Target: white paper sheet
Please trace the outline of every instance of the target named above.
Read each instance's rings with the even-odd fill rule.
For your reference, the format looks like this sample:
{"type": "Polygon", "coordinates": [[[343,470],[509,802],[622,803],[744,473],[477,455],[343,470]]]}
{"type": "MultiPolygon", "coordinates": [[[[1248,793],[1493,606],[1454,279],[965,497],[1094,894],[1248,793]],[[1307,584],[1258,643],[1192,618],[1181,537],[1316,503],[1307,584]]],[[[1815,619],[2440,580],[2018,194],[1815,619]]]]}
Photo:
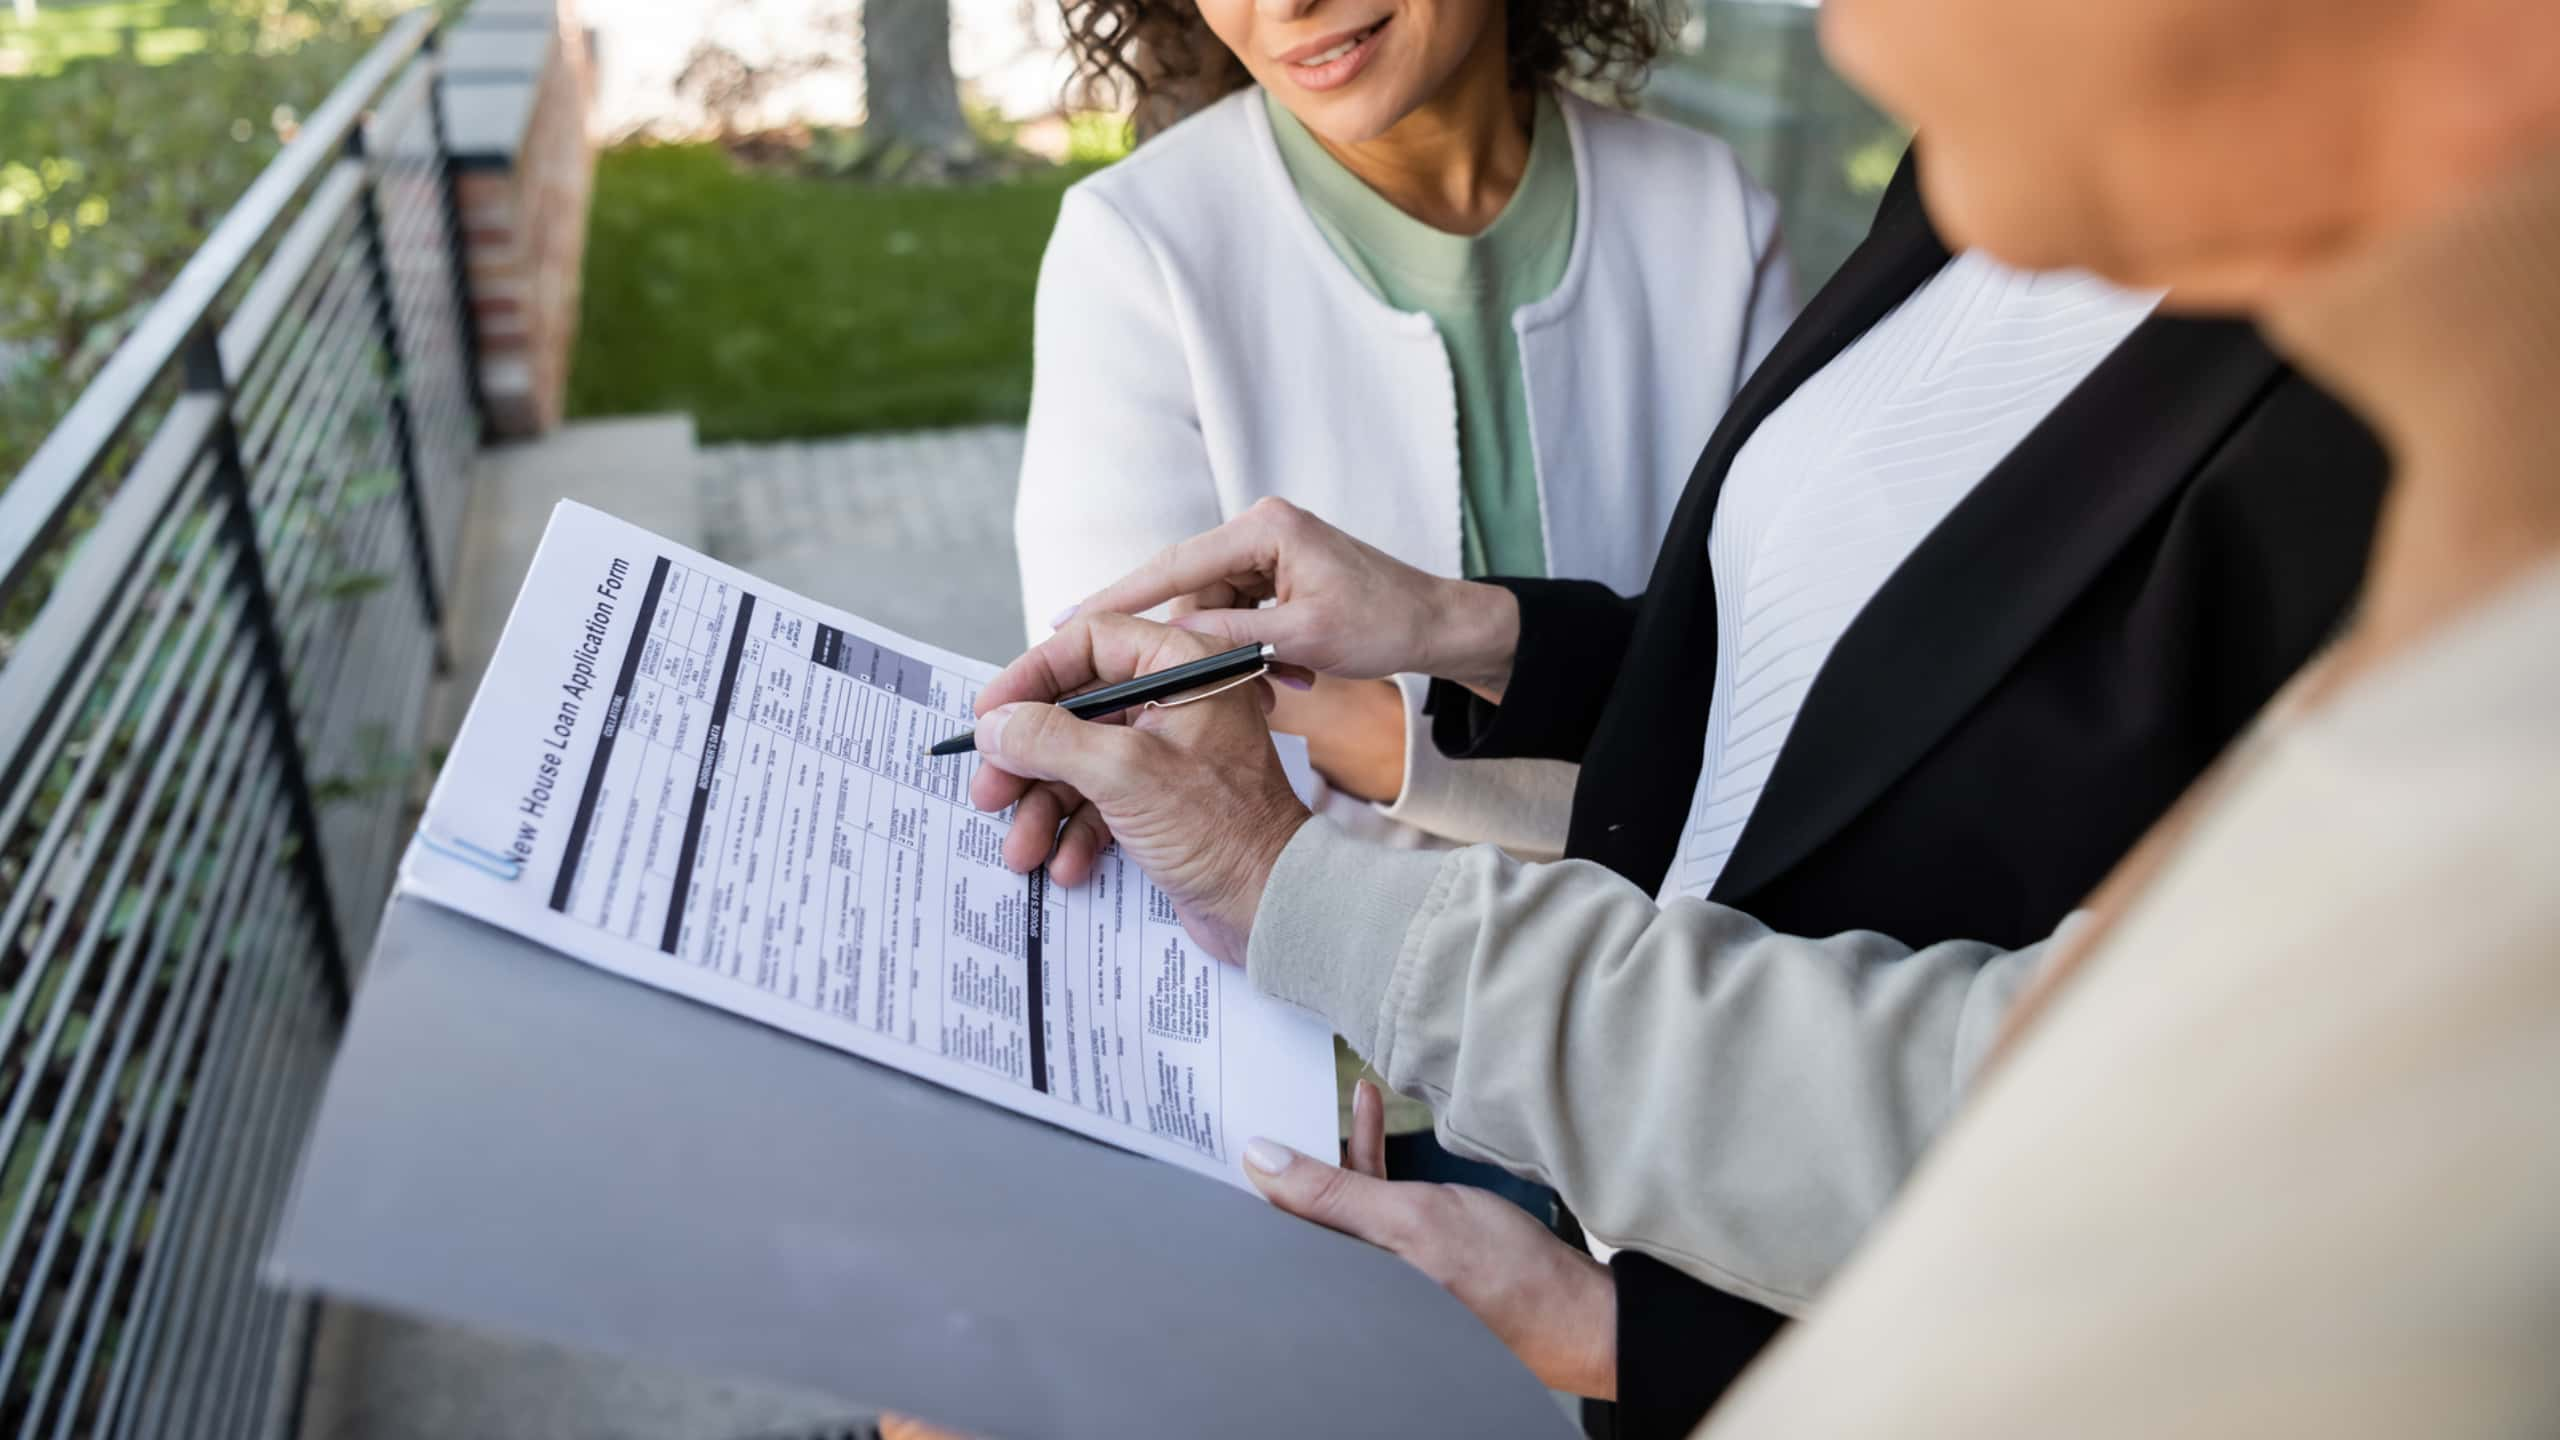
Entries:
{"type": "Polygon", "coordinates": [[[973,698],[995,670],[786,592],[590,508],[563,502],[551,523],[402,867],[403,890],[494,923],[612,972],[731,1011],[1140,1153],[1243,1186],[1236,1150],[1255,1135],[1326,1155],[1336,1140],[1330,1031],[1310,1015],[1262,996],[1182,934],[1168,897],[1114,849],[1088,884],[1067,890],[1005,871],[997,855],[1006,822],[966,803],[976,756],[928,759],[925,747],[971,726],[973,698]]]}

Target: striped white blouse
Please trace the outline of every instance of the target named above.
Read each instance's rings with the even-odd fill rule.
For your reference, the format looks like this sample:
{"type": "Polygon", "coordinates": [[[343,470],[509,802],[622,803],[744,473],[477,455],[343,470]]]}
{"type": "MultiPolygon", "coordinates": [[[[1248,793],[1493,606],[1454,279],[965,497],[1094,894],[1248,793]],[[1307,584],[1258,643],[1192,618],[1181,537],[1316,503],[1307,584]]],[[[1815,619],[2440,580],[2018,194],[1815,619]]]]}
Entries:
{"type": "Polygon", "coordinates": [[[1774,411],[1739,452],[1719,501],[1709,547],[1717,594],[1718,662],[1702,769],[1679,854],[1663,885],[1662,898],[1707,896],[1734,850],[1816,675],[1853,619],[1931,530],[2152,311],[2157,294],[2124,292],[2085,274],[2027,274],[1969,252],[1958,257],[1774,411]]]}

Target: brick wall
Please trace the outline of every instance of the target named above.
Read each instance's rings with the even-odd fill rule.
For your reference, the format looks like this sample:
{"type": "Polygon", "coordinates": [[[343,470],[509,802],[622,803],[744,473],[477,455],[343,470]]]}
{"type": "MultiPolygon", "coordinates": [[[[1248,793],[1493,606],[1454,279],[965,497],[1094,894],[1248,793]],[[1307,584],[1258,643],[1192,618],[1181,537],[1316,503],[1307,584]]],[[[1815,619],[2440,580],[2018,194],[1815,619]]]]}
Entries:
{"type": "Polygon", "coordinates": [[[495,433],[512,437],[537,435],[561,422],[576,329],[594,155],[588,128],[593,82],[584,36],[566,2],[542,16],[517,3],[482,5],[466,17],[446,45],[446,103],[480,355],[481,383],[495,433]]]}

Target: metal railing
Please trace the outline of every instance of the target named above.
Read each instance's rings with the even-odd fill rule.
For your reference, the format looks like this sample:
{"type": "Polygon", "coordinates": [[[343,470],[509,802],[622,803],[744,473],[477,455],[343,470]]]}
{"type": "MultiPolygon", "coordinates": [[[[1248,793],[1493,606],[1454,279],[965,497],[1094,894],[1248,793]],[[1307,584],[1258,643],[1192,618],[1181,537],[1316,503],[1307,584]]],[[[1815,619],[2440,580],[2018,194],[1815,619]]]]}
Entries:
{"type": "Polygon", "coordinates": [[[431,15],[397,22],[237,203],[0,499],[0,1148],[0,1432],[49,1436],[276,1435],[292,1425],[312,1317],[304,1301],[262,1287],[257,1272],[347,1004],[350,959],[364,952],[393,875],[463,495],[464,464],[480,440],[457,212],[443,160],[431,15]]]}

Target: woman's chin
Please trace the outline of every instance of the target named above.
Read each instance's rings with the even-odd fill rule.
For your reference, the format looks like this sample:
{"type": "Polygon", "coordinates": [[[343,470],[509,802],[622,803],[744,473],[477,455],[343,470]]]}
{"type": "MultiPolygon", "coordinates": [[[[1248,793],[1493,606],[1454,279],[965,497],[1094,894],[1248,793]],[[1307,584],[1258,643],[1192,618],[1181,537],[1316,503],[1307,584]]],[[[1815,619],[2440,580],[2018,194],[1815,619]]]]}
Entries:
{"type": "Polygon", "coordinates": [[[1280,91],[1280,100],[1307,129],[1336,147],[1359,145],[1379,139],[1403,119],[1409,107],[1400,106],[1385,98],[1386,87],[1356,84],[1343,90],[1321,93],[1280,91]]]}

